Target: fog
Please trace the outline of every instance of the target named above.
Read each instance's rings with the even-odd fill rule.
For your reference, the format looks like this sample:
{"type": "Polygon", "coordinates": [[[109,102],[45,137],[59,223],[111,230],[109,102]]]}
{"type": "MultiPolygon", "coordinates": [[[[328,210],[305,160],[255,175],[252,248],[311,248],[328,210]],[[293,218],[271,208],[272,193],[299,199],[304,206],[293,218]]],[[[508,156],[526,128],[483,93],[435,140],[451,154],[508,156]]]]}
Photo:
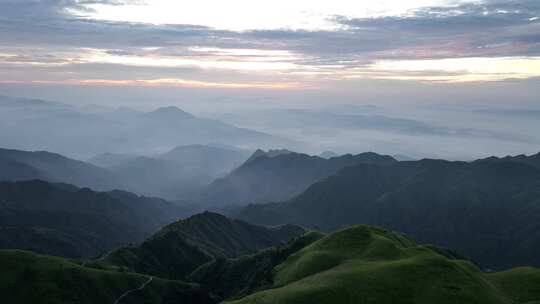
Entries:
{"type": "Polygon", "coordinates": [[[46,107],[18,107],[8,106],[9,97],[2,98],[0,142],[3,147],[36,150],[49,150],[84,159],[106,152],[148,155],[165,152],[179,145],[192,144],[220,144],[253,150],[259,148],[283,148],[313,154],[329,150],[340,154],[370,151],[392,155],[401,154],[415,158],[439,158],[468,160],[493,155],[499,156],[537,153],[540,149],[540,134],[534,131],[540,129],[540,105],[535,91],[531,89],[538,80],[474,84],[425,84],[414,82],[388,81],[366,81],[359,87],[342,82],[334,88],[322,88],[310,90],[259,90],[116,87],[27,86],[7,85],[0,87],[0,95],[42,99],[54,102],[46,107]],[[167,106],[174,106],[198,118],[187,124],[175,119],[152,122],[143,114],[167,106]]]}

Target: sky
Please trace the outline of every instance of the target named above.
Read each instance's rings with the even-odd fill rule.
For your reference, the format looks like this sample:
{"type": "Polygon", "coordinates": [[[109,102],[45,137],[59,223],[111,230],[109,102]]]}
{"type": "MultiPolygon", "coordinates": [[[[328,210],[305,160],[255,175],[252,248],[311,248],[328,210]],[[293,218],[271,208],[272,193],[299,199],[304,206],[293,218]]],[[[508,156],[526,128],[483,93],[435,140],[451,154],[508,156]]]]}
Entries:
{"type": "Polygon", "coordinates": [[[340,80],[380,79],[443,83],[499,81],[536,78],[540,76],[540,2],[533,0],[486,0],[454,1],[450,0],[318,1],[258,1],[236,0],[231,1],[105,0],[1,0],[0,5],[0,51],[1,83],[10,84],[125,86],[158,86],[248,89],[305,89],[329,86],[340,80]]]}
{"type": "MultiPolygon", "coordinates": [[[[445,109],[455,106],[470,112],[488,108],[499,111],[512,109],[525,110],[540,108],[538,90],[540,82],[540,0],[440,0],[322,1],[304,0],[286,1],[208,0],[186,1],[162,0],[0,0],[0,94],[57,100],[68,103],[145,106],[174,104],[186,109],[219,117],[229,112],[265,108],[323,108],[339,104],[366,104],[389,107],[416,117],[424,112],[410,110],[417,107],[445,109]]],[[[461,116],[444,115],[452,122],[461,116]]],[[[533,142],[528,151],[537,146],[533,142]]]]}

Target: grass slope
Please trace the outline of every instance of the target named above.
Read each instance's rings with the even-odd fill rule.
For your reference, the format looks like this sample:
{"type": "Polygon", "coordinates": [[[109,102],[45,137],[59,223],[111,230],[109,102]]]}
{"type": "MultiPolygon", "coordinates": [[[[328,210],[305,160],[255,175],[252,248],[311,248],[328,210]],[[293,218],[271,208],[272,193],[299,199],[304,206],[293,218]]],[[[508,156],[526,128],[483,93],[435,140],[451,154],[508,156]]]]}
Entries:
{"type": "Polygon", "coordinates": [[[452,254],[440,254],[442,250],[433,250],[431,246],[420,246],[402,235],[377,228],[365,226],[356,226],[332,234],[317,241],[292,255],[274,269],[274,284],[271,289],[258,292],[232,303],[238,304],[259,303],[314,303],[338,303],[342,304],[375,303],[379,304],[392,303],[439,303],[484,303],[488,304],[509,303],[529,303],[540,300],[540,271],[532,268],[514,269],[507,272],[488,274],[482,273],[472,262],[452,258],[452,254]]]}
{"type": "Polygon", "coordinates": [[[105,265],[124,266],[137,272],[152,274],[171,279],[184,279],[198,267],[215,259],[222,258],[230,258],[248,254],[252,254],[262,249],[286,243],[291,239],[304,234],[304,229],[298,226],[286,225],[274,228],[262,227],[231,219],[219,214],[209,212],[205,212],[171,224],[160,230],[152,237],[139,245],[124,247],[110,254],[99,263],[105,265]]]}
{"type": "Polygon", "coordinates": [[[258,252],[254,254],[231,259],[217,259],[209,263],[204,264],[187,278],[191,281],[198,282],[213,293],[223,299],[234,298],[238,298],[262,289],[271,287],[273,284],[273,271],[274,267],[282,263],[287,257],[308,245],[324,237],[324,234],[317,232],[308,232],[302,236],[291,241],[284,245],[272,247],[258,252]]]}
{"type": "MultiPolygon", "coordinates": [[[[44,304],[63,303],[93,304],[98,303],[114,303],[116,299],[126,291],[137,288],[147,281],[149,277],[139,274],[107,271],[83,267],[63,258],[47,256],[16,250],[0,250],[0,291],[3,303],[40,303],[44,304]]],[[[120,302],[124,303],[214,303],[215,301],[196,285],[154,278],[143,290],[131,293],[120,302]]]]}

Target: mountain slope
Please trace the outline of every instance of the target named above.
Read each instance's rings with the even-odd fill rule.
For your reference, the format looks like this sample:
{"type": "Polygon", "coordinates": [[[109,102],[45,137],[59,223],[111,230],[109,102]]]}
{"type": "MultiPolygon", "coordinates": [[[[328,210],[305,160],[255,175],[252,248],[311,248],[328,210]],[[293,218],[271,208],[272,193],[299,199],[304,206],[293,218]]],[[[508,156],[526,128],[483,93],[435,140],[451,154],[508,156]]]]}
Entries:
{"type": "Polygon", "coordinates": [[[261,203],[286,200],[301,193],[315,182],[331,175],[344,167],[362,163],[390,164],[396,162],[393,158],[372,153],[366,153],[355,155],[346,155],[328,159],[296,153],[279,153],[274,156],[257,151],[248,161],[225,177],[217,180],[203,189],[197,199],[206,204],[212,206],[237,205],[245,205],[251,203],[261,203]]]}
{"type": "Polygon", "coordinates": [[[202,145],[188,145],[177,147],[166,153],[151,157],[134,157],[122,160],[118,163],[107,168],[123,180],[131,191],[144,194],[157,196],[173,200],[184,199],[197,189],[210,183],[216,178],[224,175],[242,163],[248,156],[245,151],[202,145]]]}
{"type": "Polygon", "coordinates": [[[2,179],[7,181],[29,179],[44,179],[54,182],[61,182],[73,184],[82,187],[88,187],[98,190],[111,190],[117,188],[123,188],[122,184],[116,176],[111,172],[105,169],[84,162],[71,159],[58,154],[42,151],[33,152],[7,149],[0,149],[0,166],[4,169],[10,164],[18,164],[19,169],[6,171],[2,172],[2,179]],[[22,165],[27,166],[24,169],[25,175],[21,176],[22,165]],[[11,172],[11,174],[6,176],[6,172],[11,172]]]}
{"type": "Polygon", "coordinates": [[[32,250],[43,253],[72,257],[93,257],[113,248],[127,243],[140,241],[161,227],[185,215],[185,211],[173,204],[159,199],[140,197],[130,193],[120,191],[104,192],[95,192],[88,189],[80,189],[74,186],[62,184],[52,184],[41,181],[26,181],[22,182],[0,182],[0,248],[32,250]]]}
{"type": "Polygon", "coordinates": [[[0,96],[0,143],[5,146],[23,150],[44,150],[53,151],[80,159],[86,159],[105,152],[122,154],[151,155],[164,152],[180,145],[201,144],[221,144],[253,149],[260,147],[268,148],[278,146],[299,147],[300,143],[252,130],[242,128],[220,121],[198,117],[174,107],[161,108],[146,113],[125,108],[115,109],[104,108],[97,111],[81,107],[59,106],[53,103],[34,102],[30,100],[9,98],[9,105],[4,105],[0,96]],[[11,104],[19,104],[22,106],[11,106],[11,104]]]}
{"type": "Polygon", "coordinates": [[[528,155],[507,156],[502,158],[494,157],[483,159],[478,160],[477,162],[496,162],[500,161],[515,162],[521,163],[534,166],[535,167],[540,168],[540,153],[536,153],[538,154],[527,156],[528,155]]]}
{"type": "Polygon", "coordinates": [[[15,181],[37,179],[47,179],[48,177],[44,173],[37,169],[33,167],[17,161],[6,159],[0,158],[0,181],[15,181]]]}
{"type": "Polygon", "coordinates": [[[540,281],[540,269],[514,269],[510,273],[484,274],[478,268],[468,261],[456,259],[428,246],[420,246],[402,235],[373,227],[358,226],[346,229],[324,237],[290,256],[281,264],[274,269],[273,285],[270,289],[258,292],[232,303],[292,303],[296,304],[312,303],[315,298],[317,303],[456,303],[484,303],[488,304],[507,303],[525,303],[540,300],[540,285],[533,284],[540,281]]]}
{"type": "Polygon", "coordinates": [[[284,243],[293,238],[303,234],[304,230],[298,226],[287,225],[274,228],[267,228],[253,225],[236,220],[232,220],[215,213],[205,212],[171,224],[160,230],[152,237],[139,245],[124,247],[112,253],[100,262],[104,265],[110,265],[126,267],[137,272],[150,274],[172,279],[184,279],[198,267],[217,258],[236,257],[241,255],[254,253],[259,250],[284,243]]]}
{"type": "Polygon", "coordinates": [[[256,224],[270,224],[291,223],[330,230],[358,223],[378,225],[404,232],[423,243],[432,243],[454,249],[478,262],[485,267],[496,268],[524,265],[540,265],[540,170],[532,166],[516,162],[501,161],[467,163],[430,160],[401,162],[385,166],[367,165],[363,164],[343,169],[333,176],[315,184],[302,194],[292,200],[282,203],[247,206],[236,217],[256,224]]]}
{"type": "Polygon", "coordinates": [[[291,240],[286,244],[272,247],[250,255],[246,255],[236,258],[218,258],[197,268],[188,278],[189,280],[200,284],[207,289],[212,290],[213,294],[223,299],[237,298],[248,295],[254,292],[272,287],[274,268],[286,260],[289,256],[323,237],[322,233],[311,231],[301,236],[291,240]]]}
{"type": "Polygon", "coordinates": [[[135,290],[123,297],[121,303],[183,303],[204,304],[217,302],[196,285],[154,278],[150,280],[148,276],[131,273],[107,271],[83,267],[62,258],[46,256],[23,251],[7,250],[0,250],[0,291],[3,303],[37,303],[50,304],[73,303],[85,304],[104,303],[113,303],[129,290],[135,290]],[[137,290],[144,284],[144,288],[137,290]]]}

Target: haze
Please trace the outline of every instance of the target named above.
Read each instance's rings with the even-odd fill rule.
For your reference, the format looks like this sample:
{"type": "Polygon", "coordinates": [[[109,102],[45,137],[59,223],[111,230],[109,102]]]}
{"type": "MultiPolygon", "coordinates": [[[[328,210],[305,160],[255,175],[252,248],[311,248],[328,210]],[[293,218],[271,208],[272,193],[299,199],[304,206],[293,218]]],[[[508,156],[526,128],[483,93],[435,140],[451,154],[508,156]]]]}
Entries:
{"type": "MultiPolygon", "coordinates": [[[[126,107],[145,112],[172,105],[197,116],[272,135],[272,141],[230,142],[215,136],[202,138],[185,137],[152,146],[132,145],[123,150],[105,140],[99,141],[89,150],[78,144],[91,128],[94,138],[106,138],[112,131],[86,125],[78,119],[58,121],[36,110],[2,108],[0,144],[12,148],[38,150],[47,149],[81,159],[107,152],[135,152],[144,154],[163,152],[180,144],[201,143],[231,144],[244,148],[286,148],[313,154],[328,150],[340,153],[371,151],[388,154],[402,154],[415,158],[429,157],[467,160],[491,155],[530,154],[538,152],[540,144],[540,103],[538,99],[540,68],[540,4],[535,0],[433,1],[274,1],[265,3],[250,1],[197,1],[193,3],[159,0],[138,1],[120,0],[2,0],[0,4],[0,95],[4,106],[16,97],[60,102],[71,106],[68,116],[76,112],[87,117],[118,120],[116,108],[126,107]],[[46,141],[35,140],[36,129],[54,131],[46,141]]],[[[139,134],[129,134],[134,143],[139,134]]]]}

